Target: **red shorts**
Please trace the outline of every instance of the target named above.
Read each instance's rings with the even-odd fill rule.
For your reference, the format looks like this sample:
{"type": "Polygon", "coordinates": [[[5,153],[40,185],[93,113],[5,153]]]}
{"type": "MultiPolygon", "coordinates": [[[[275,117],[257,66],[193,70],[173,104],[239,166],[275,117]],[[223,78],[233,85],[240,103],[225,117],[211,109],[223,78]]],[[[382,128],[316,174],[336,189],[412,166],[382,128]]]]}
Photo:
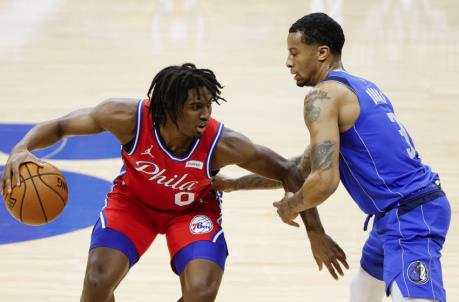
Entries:
{"type": "Polygon", "coordinates": [[[129,238],[135,246],[139,257],[143,255],[152,243],[158,234],[165,234],[171,259],[183,248],[192,243],[199,241],[210,241],[215,240],[222,234],[220,201],[218,197],[204,201],[198,204],[193,208],[183,212],[164,212],[158,211],[142,203],[137,199],[120,184],[114,186],[112,192],[108,194],[106,205],[102,211],[101,216],[101,223],[103,228],[107,228],[120,232],[129,238]]]}

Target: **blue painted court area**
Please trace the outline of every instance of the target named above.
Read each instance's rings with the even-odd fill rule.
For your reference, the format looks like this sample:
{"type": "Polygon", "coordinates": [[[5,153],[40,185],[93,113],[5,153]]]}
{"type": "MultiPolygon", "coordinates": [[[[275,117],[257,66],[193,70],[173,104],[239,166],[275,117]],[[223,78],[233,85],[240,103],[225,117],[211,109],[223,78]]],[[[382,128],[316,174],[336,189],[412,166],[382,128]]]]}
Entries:
{"type": "MultiPolygon", "coordinates": [[[[98,159],[115,158],[120,157],[120,142],[110,133],[104,132],[96,135],[72,137],[67,138],[56,144],[50,147],[33,152],[38,157],[44,159],[61,159],[65,160],[92,159],[98,159]]],[[[0,147],[1,152],[9,154],[11,150],[16,144],[34,125],[32,124],[0,124],[0,136],[1,140],[0,147]]]]}
{"type": "MultiPolygon", "coordinates": [[[[97,221],[100,210],[104,205],[106,194],[110,189],[112,184],[109,182],[99,178],[77,173],[62,171],[67,180],[69,191],[69,198],[66,207],[61,215],[54,221],[46,225],[40,226],[28,226],[21,223],[14,219],[8,212],[1,196],[0,213],[0,244],[4,244],[43,238],[53,236],[70,232],[91,226],[97,221]]],[[[0,166],[0,176],[3,172],[3,166],[0,166]]]]}

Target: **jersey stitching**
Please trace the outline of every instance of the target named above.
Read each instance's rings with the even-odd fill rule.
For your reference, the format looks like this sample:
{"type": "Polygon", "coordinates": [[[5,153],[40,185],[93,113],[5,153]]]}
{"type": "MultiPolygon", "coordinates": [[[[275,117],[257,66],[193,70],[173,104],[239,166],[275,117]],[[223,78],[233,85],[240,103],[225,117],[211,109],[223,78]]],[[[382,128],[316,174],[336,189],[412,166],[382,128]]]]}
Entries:
{"type": "Polygon", "coordinates": [[[387,190],[392,193],[400,195],[403,199],[404,195],[399,192],[393,192],[388,186],[385,181],[381,176],[376,166],[376,164],[370,152],[362,138],[357,130],[355,126],[352,127],[359,138],[368,154],[374,167],[375,171],[377,175],[383,183],[387,190]]]}
{"type": "Polygon", "coordinates": [[[357,183],[361,189],[365,194],[372,202],[374,206],[379,212],[383,212],[376,204],[375,200],[374,200],[364,188],[363,186],[355,176],[347,161],[342,153],[340,151],[340,154],[342,157],[348,169],[351,174],[351,175],[357,183]]]}
{"type": "MultiPolygon", "coordinates": [[[[436,298],[433,286],[433,282],[431,272],[431,262],[433,257],[432,256],[430,250],[430,238],[427,238],[427,250],[430,258],[429,259],[429,267],[430,281],[432,292],[434,299],[435,301],[436,299],[436,298]]],[[[425,217],[423,209],[423,205],[420,206],[422,215],[423,221],[427,228],[429,232],[429,235],[431,235],[431,230],[425,219],[425,217]]]]}
{"type": "MultiPolygon", "coordinates": [[[[402,250],[402,275],[406,289],[408,293],[409,296],[410,294],[410,292],[406,281],[405,274],[405,268],[404,253],[404,249],[401,242],[402,239],[398,239],[398,241],[399,245],[402,250]]],[[[400,219],[398,213],[398,211],[395,212],[397,219],[399,228],[399,232],[402,238],[404,238],[404,237],[401,230],[401,224],[400,219]]]]}

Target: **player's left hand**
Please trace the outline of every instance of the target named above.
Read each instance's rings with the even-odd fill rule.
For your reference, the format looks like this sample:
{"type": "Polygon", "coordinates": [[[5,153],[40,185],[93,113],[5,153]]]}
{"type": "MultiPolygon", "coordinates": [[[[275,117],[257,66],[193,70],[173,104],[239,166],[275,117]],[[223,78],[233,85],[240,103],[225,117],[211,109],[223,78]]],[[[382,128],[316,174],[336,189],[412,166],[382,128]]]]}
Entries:
{"type": "Polygon", "coordinates": [[[299,215],[297,214],[299,214],[297,210],[291,206],[294,203],[290,202],[289,202],[294,196],[295,195],[291,192],[286,192],[284,197],[282,200],[273,203],[273,206],[277,208],[277,212],[278,214],[281,218],[283,222],[292,226],[299,227],[299,224],[293,220],[299,215]]]}
{"type": "Polygon", "coordinates": [[[346,254],[334,240],[323,231],[308,231],[307,233],[310,241],[311,247],[312,252],[315,260],[318,266],[319,270],[322,270],[324,264],[334,279],[338,280],[338,274],[343,277],[344,273],[341,267],[341,265],[348,269],[350,269],[346,259],[346,254]]]}

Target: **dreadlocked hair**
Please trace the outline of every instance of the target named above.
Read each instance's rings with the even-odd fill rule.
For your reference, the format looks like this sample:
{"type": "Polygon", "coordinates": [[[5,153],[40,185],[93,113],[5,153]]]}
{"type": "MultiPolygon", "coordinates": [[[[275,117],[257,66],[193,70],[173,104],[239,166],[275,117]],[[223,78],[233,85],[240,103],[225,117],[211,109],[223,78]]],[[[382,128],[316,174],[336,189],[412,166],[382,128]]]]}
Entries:
{"type": "Polygon", "coordinates": [[[209,69],[200,69],[191,63],[186,63],[180,66],[175,65],[166,67],[159,72],[153,79],[147,94],[148,98],[152,100],[149,111],[152,116],[155,125],[163,126],[166,122],[167,116],[177,125],[178,114],[186,100],[190,89],[196,89],[199,100],[201,97],[201,88],[206,88],[211,96],[211,101],[220,105],[220,101],[226,101],[224,98],[220,97],[222,86],[217,80],[214,72],[209,69]]]}

